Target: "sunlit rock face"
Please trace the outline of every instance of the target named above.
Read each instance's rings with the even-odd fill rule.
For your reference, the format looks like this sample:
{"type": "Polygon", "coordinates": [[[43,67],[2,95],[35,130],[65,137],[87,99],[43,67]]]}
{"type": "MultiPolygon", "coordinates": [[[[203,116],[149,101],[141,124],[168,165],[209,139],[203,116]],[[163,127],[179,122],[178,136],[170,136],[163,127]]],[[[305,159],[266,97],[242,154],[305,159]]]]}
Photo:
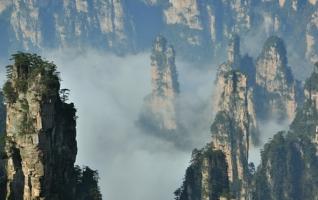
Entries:
{"type": "Polygon", "coordinates": [[[218,87],[223,86],[222,99],[219,104],[219,111],[216,115],[215,120],[211,127],[212,135],[212,145],[215,150],[221,150],[225,155],[228,166],[228,175],[232,190],[237,199],[245,199],[247,194],[248,178],[248,155],[251,126],[255,125],[250,121],[254,119],[250,117],[249,110],[250,106],[247,106],[252,103],[247,85],[247,80],[245,76],[239,72],[231,70],[223,73],[223,84],[219,84],[218,87]]]}
{"type": "Polygon", "coordinates": [[[76,130],[76,122],[75,109],[73,104],[64,103],[60,97],[59,90],[59,78],[55,71],[54,65],[46,63],[39,64],[38,56],[30,59],[22,56],[23,57],[15,57],[15,64],[9,68],[12,72],[4,88],[4,92],[7,106],[6,125],[5,157],[6,167],[6,186],[5,199],[22,199],[26,200],[33,199],[74,199],[75,183],[73,178],[74,174],[74,165],[77,153],[76,130]]]}
{"type": "Polygon", "coordinates": [[[256,88],[254,89],[257,108],[257,113],[260,113],[260,117],[265,119],[268,118],[275,118],[279,120],[287,119],[290,121],[293,119],[297,105],[297,101],[296,97],[297,89],[296,82],[293,77],[290,67],[288,66],[285,45],[282,39],[272,36],[265,43],[261,55],[258,57],[256,65],[256,88]]]}
{"type": "Polygon", "coordinates": [[[176,100],[179,93],[179,88],[178,77],[175,62],[175,54],[174,50],[172,46],[168,45],[167,41],[163,36],[158,36],[155,40],[152,51],[151,58],[151,77],[152,93],[145,98],[145,103],[141,117],[142,121],[147,123],[155,129],[164,132],[173,132],[177,131],[178,127],[177,117],[176,100]]]}
{"type": "Polygon", "coordinates": [[[229,191],[229,182],[227,172],[227,165],[224,153],[220,151],[213,151],[211,145],[207,145],[206,147],[200,150],[195,149],[192,154],[191,165],[187,168],[185,177],[183,183],[181,187],[175,191],[176,200],[195,200],[199,199],[206,200],[227,199],[228,196],[230,196],[229,191]]]}
{"type": "Polygon", "coordinates": [[[317,43],[318,25],[318,11],[316,11],[311,15],[309,23],[307,24],[306,31],[306,57],[312,62],[317,62],[318,60],[318,50],[317,43]]]}
{"type": "Polygon", "coordinates": [[[254,199],[261,200],[270,199],[268,200],[281,199],[285,200],[294,199],[317,199],[318,195],[317,191],[318,185],[316,181],[318,167],[317,156],[318,145],[317,141],[318,135],[318,111],[316,107],[315,101],[309,98],[305,102],[303,106],[297,110],[295,118],[291,124],[288,132],[280,132],[275,135],[272,140],[265,144],[261,157],[262,157],[261,163],[254,176],[254,186],[252,195],[254,199]]]}
{"type": "Polygon", "coordinates": [[[244,107],[248,113],[248,124],[250,136],[250,145],[259,145],[259,135],[257,119],[257,114],[255,108],[253,97],[253,85],[249,84],[249,79],[252,79],[255,74],[249,73],[253,70],[254,66],[246,66],[245,68],[246,63],[242,59],[240,53],[240,40],[238,36],[232,36],[231,40],[228,47],[228,61],[218,67],[215,83],[215,89],[213,95],[212,101],[213,105],[213,112],[216,113],[220,111],[224,111],[229,112],[233,108],[230,104],[232,92],[237,90],[233,87],[237,87],[244,88],[239,95],[242,99],[246,99],[246,104],[244,107]],[[237,82],[231,84],[231,80],[234,78],[230,75],[235,69],[238,73],[240,78],[237,82]],[[238,86],[235,84],[240,84],[238,86]]]}
{"type": "Polygon", "coordinates": [[[248,153],[250,145],[250,136],[254,127],[252,115],[256,116],[253,110],[253,103],[251,100],[251,94],[248,87],[246,76],[239,72],[232,69],[229,63],[220,66],[218,73],[217,86],[219,90],[219,99],[212,99],[218,102],[217,113],[214,121],[211,127],[212,141],[204,148],[200,150],[194,150],[190,167],[187,169],[183,185],[176,192],[177,200],[214,199],[226,199],[231,198],[244,200],[249,198],[249,178],[250,176],[248,168],[248,153]]]}
{"type": "Polygon", "coordinates": [[[39,50],[46,48],[77,47],[89,46],[92,47],[113,50],[116,52],[123,50],[131,50],[134,36],[133,25],[126,9],[125,1],[121,0],[109,0],[105,1],[95,0],[75,0],[47,1],[33,0],[29,1],[25,0],[15,0],[11,1],[4,1],[0,3],[0,19],[3,19],[3,23],[7,23],[2,34],[12,41],[8,45],[9,49],[39,50]]]}
{"type": "Polygon", "coordinates": [[[0,5],[1,36],[0,41],[6,48],[0,51],[0,55],[19,49],[36,51],[48,48],[56,48],[75,47],[81,49],[88,47],[114,52],[120,54],[140,51],[151,46],[150,38],[160,33],[164,33],[177,50],[180,55],[189,60],[200,60],[223,57],[226,53],[225,48],[231,38],[232,34],[255,36],[261,38],[273,35],[283,35],[290,47],[302,57],[306,55],[309,61],[316,62],[318,53],[316,39],[318,35],[317,26],[317,0],[262,0],[258,1],[246,0],[220,0],[216,1],[200,0],[137,0],[133,2],[126,0],[61,0],[57,1],[39,0],[1,0],[0,5]],[[140,12],[145,12],[148,16],[147,20],[139,16],[140,12]],[[150,27],[148,23],[159,24],[156,28],[150,27]],[[300,38],[296,41],[292,38],[300,38]]]}

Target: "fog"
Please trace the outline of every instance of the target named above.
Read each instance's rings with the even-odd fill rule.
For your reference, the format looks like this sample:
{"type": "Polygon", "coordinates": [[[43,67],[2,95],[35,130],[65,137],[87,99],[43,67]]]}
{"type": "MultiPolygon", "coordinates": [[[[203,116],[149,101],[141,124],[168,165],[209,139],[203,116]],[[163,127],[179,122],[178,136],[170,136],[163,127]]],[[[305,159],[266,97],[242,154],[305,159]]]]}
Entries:
{"type": "Polygon", "coordinates": [[[288,120],[277,122],[279,121],[273,120],[270,120],[266,121],[258,121],[259,128],[260,132],[260,145],[257,147],[252,147],[249,152],[249,162],[253,162],[257,167],[260,163],[261,159],[261,154],[260,156],[261,151],[266,143],[267,143],[272,139],[274,135],[280,131],[287,130],[289,129],[289,124],[288,120]]]}
{"type": "Polygon", "coordinates": [[[177,65],[182,94],[180,98],[185,100],[180,103],[182,109],[182,120],[191,126],[193,144],[191,144],[189,150],[179,149],[169,142],[140,131],[135,125],[145,96],[151,92],[150,67],[150,53],[143,53],[122,58],[112,55],[107,55],[91,51],[80,54],[71,50],[64,51],[46,52],[43,57],[55,63],[61,73],[62,83],[62,88],[67,88],[71,90],[70,101],[75,103],[78,117],[77,126],[78,153],[77,160],[77,165],[87,165],[99,171],[100,177],[100,183],[103,199],[120,200],[124,199],[137,200],[149,199],[154,200],[173,199],[173,193],[181,184],[186,168],[189,164],[192,147],[200,148],[210,141],[209,124],[209,117],[204,117],[211,113],[208,109],[212,92],[214,79],[212,71],[208,73],[197,70],[190,64],[178,62],[177,65]],[[206,111],[201,113],[196,110],[199,108],[206,111]]]}

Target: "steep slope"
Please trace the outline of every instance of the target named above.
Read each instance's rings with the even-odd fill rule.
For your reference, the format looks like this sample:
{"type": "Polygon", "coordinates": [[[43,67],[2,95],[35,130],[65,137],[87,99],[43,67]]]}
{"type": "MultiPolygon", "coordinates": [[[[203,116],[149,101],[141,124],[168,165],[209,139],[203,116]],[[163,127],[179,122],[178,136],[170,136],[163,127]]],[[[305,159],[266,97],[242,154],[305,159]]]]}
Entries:
{"type": "Polygon", "coordinates": [[[233,33],[244,36],[244,48],[251,49],[249,42],[251,35],[258,42],[271,35],[277,35],[284,36],[289,48],[301,57],[307,57],[308,61],[315,62],[318,57],[318,45],[316,39],[318,35],[317,16],[317,0],[295,0],[285,1],[261,0],[257,1],[247,0],[218,0],[214,1],[202,0],[138,0],[134,1],[122,0],[63,0],[59,1],[21,0],[2,0],[0,4],[0,32],[1,36],[0,43],[5,47],[0,50],[0,55],[4,55],[10,52],[18,50],[39,50],[49,48],[57,48],[74,47],[83,49],[87,46],[114,52],[121,54],[145,49],[151,46],[151,38],[161,33],[168,37],[181,56],[189,60],[207,60],[212,56],[216,59],[224,59],[225,49],[233,33]],[[140,13],[144,13],[147,17],[143,17],[140,13]]]}
{"type": "Polygon", "coordinates": [[[177,192],[177,199],[184,200],[193,199],[209,199],[216,200],[221,198],[226,199],[230,198],[241,199],[247,199],[249,194],[248,192],[250,175],[248,167],[248,156],[251,127],[249,110],[250,96],[247,84],[247,78],[241,73],[233,70],[227,65],[222,66],[228,68],[222,72],[222,76],[219,76],[219,86],[222,90],[219,102],[218,112],[211,127],[212,137],[212,142],[205,148],[199,151],[194,151],[191,166],[187,169],[183,186],[177,192]]]}
{"type": "Polygon", "coordinates": [[[232,96],[232,91],[235,90],[235,87],[239,88],[240,87],[247,91],[246,93],[242,92],[241,94],[241,98],[246,99],[246,103],[248,115],[248,124],[250,135],[250,141],[249,141],[251,145],[259,145],[259,133],[257,121],[257,114],[254,107],[255,107],[253,100],[253,85],[251,85],[249,80],[252,79],[249,67],[253,68],[255,66],[247,66],[243,61],[240,54],[240,41],[238,36],[234,35],[232,38],[228,48],[228,61],[219,66],[217,72],[215,83],[215,90],[213,94],[213,112],[216,113],[222,111],[230,112],[231,107],[230,105],[232,100],[226,97],[232,96]],[[240,71],[243,69],[248,69],[244,74],[240,71]],[[237,86],[236,83],[240,83],[242,85],[237,86]]]}
{"type": "Polygon", "coordinates": [[[175,53],[173,47],[169,46],[165,38],[159,35],[155,40],[151,56],[151,73],[152,93],[145,98],[144,107],[142,112],[140,116],[140,122],[145,126],[155,131],[162,132],[162,134],[167,133],[171,133],[177,131],[178,127],[177,115],[176,102],[177,97],[179,93],[179,86],[177,72],[175,62],[175,53]]]}
{"type": "Polygon", "coordinates": [[[96,48],[107,49],[117,52],[132,50],[134,37],[133,26],[129,18],[126,7],[125,0],[118,0],[114,1],[110,0],[105,1],[95,0],[91,1],[83,0],[42,1],[36,0],[26,1],[12,0],[5,0],[0,3],[0,18],[4,25],[1,35],[3,36],[1,41],[12,41],[3,43],[9,45],[4,49],[13,50],[39,50],[45,48],[76,47],[89,46],[96,48]]]}
{"type": "MultiPolygon", "coordinates": [[[[317,160],[318,144],[317,140],[318,136],[317,126],[318,128],[318,112],[315,100],[314,100],[308,96],[303,106],[298,108],[295,118],[291,124],[289,132],[280,132],[268,143],[265,146],[261,156],[262,158],[261,164],[258,168],[254,178],[254,186],[253,199],[260,200],[264,199],[269,200],[279,199],[284,200],[309,199],[318,199],[318,194],[317,192],[318,184],[317,180],[318,176],[318,158],[317,160]]],[[[316,73],[315,71],[307,81],[307,83],[316,73]]]]}
{"type": "MultiPolygon", "coordinates": [[[[79,191],[78,183],[82,182],[86,183],[84,175],[75,170],[74,165],[77,152],[76,129],[76,110],[73,103],[66,103],[67,95],[65,90],[60,90],[60,82],[59,75],[54,64],[43,60],[39,56],[25,53],[20,53],[12,55],[15,64],[7,66],[7,73],[8,79],[3,88],[6,104],[6,127],[4,151],[2,158],[6,165],[4,176],[1,177],[1,184],[5,184],[4,190],[1,188],[3,199],[13,199],[17,200],[22,199],[81,199],[76,196],[79,191]]],[[[101,198],[98,186],[96,181],[95,191],[94,195],[88,194],[91,199],[99,200],[101,198]]],[[[97,181],[97,172],[95,172],[88,177],[97,181]]]]}
{"type": "Polygon", "coordinates": [[[276,118],[280,120],[288,119],[290,121],[293,119],[297,105],[297,84],[293,77],[290,67],[288,65],[285,45],[282,39],[274,36],[268,38],[264,45],[261,55],[258,57],[256,67],[256,86],[254,90],[255,94],[256,105],[260,105],[257,108],[257,113],[262,114],[258,116],[263,119],[276,118]]]}
{"type": "Polygon", "coordinates": [[[15,64],[8,67],[10,79],[6,83],[4,87],[4,93],[7,105],[7,117],[6,140],[5,149],[7,166],[6,170],[7,178],[7,195],[6,199],[34,199],[38,198],[55,199],[67,198],[72,199],[74,194],[69,191],[74,191],[73,181],[74,165],[77,152],[76,133],[75,109],[73,104],[63,103],[59,95],[59,80],[55,65],[43,61],[39,58],[35,56],[24,54],[18,54],[13,56],[15,64]]]}

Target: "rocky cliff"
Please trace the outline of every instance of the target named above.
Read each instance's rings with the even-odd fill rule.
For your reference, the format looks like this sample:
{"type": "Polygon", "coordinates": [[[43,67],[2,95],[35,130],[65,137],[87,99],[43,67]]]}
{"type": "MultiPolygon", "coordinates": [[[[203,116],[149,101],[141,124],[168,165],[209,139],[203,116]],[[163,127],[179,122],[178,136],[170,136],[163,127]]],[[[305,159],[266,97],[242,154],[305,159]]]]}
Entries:
{"type": "Polygon", "coordinates": [[[314,69],[314,70],[310,77],[306,80],[304,87],[304,94],[306,99],[309,99],[315,102],[316,107],[318,110],[318,86],[317,88],[318,82],[318,63],[316,63],[314,69]]]}
{"type": "Polygon", "coordinates": [[[247,197],[248,179],[248,154],[250,141],[251,119],[249,112],[250,102],[251,104],[249,91],[247,85],[247,80],[245,76],[239,72],[230,70],[223,75],[224,83],[219,85],[218,88],[223,84],[222,100],[219,104],[219,110],[211,127],[212,137],[212,147],[216,150],[220,150],[224,152],[228,167],[228,175],[230,183],[231,192],[235,197],[237,199],[244,199],[247,197]]]}
{"type": "Polygon", "coordinates": [[[5,146],[7,186],[6,193],[6,199],[61,199],[65,198],[72,199],[74,195],[72,191],[75,190],[73,176],[74,164],[77,152],[76,137],[76,122],[75,109],[73,104],[64,103],[59,96],[59,80],[55,65],[43,61],[37,56],[25,54],[17,54],[13,56],[15,64],[8,67],[8,74],[9,78],[4,87],[4,94],[6,99],[7,107],[6,140],[5,146]]]}
{"type": "Polygon", "coordinates": [[[198,199],[207,200],[218,200],[223,198],[226,199],[230,196],[229,189],[230,189],[227,171],[227,165],[224,153],[221,151],[214,151],[210,145],[207,145],[206,147],[200,150],[194,150],[192,154],[192,158],[190,166],[187,168],[186,173],[183,184],[180,188],[175,191],[176,200],[194,200],[198,199]]]}
{"type": "Polygon", "coordinates": [[[258,57],[256,65],[256,76],[255,97],[257,108],[257,113],[259,113],[259,117],[264,119],[275,118],[280,120],[288,119],[290,122],[293,118],[296,110],[297,105],[298,87],[297,83],[294,79],[292,74],[291,69],[288,65],[285,45],[282,39],[274,36],[268,38],[264,45],[263,49],[260,56],[258,57]]]}
{"type": "Polygon", "coordinates": [[[184,185],[177,191],[180,199],[211,199],[216,200],[221,198],[226,199],[232,198],[237,199],[248,199],[249,180],[250,176],[248,166],[248,155],[252,130],[253,123],[251,123],[252,118],[249,112],[253,112],[253,105],[251,99],[251,94],[247,85],[247,80],[246,76],[239,72],[232,69],[228,63],[220,66],[218,77],[217,86],[220,91],[220,97],[218,105],[218,111],[211,127],[212,137],[212,142],[205,148],[199,151],[194,151],[192,162],[186,173],[184,185]],[[214,175],[219,174],[219,176],[214,175]]]}
{"type": "Polygon", "coordinates": [[[249,79],[253,79],[252,75],[249,71],[253,70],[254,66],[247,66],[240,54],[240,41],[238,36],[234,35],[231,40],[228,47],[228,61],[218,67],[215,83],[215,90],[213,94],[213,112],[216,113],[222,111],[229,112],[232,108],[231,104],[235,101],[229,98],[233,95],[232,91],[237,91],[236,88],[242,89],[241,94],[238,94],[241,98],[246,100],[245,105],[241,104],[242,108],[246,109],[248,114],[248,124],[251,141],[250,139],[250,145],[259,145],[259,135],[257,119],[257,114],[255,110],[253,95],[253,85],[249,84],[249,79]],[[240,71],[244,71],[244,75],[242,72],[240,71]],[[246,69],[248,70],[243,70],[241,69],[246,69]],[[247,68],[251,67],[251,69],[247,68]]]}
{"type": "MultiPolygon", "coordinates": [[[[261,154],[261,163],[254,176],[253,187],[253,199],[270,199],[268,200],[277,199],[287,200],[294,199],[318,199],[317,186],[317,174],[318,164],[317,159],[318,145],[317,141],[318,135],[318,111],[316,105],[316,100],[309,96],[306,97],[304,105],[298,108],[294,119],[290,126],[290,130],[277,133],[269,143],[265,144],[264,149],[261,154]]],[[[317,72],[313,72],[312,76],[308,79],[306,84],[308,89],[310,81],[317,72]]]]}
{"type": "Polygon", "coordinates": [[[84,194],[90,199],[94,199],[99,200],[101,197],[97,183],[98,177],[97,172],[94,171],[83,179],[84,173],[87,169],[82,172],[74,167],[77,152],[76,129],[76,110],[73,103],[66,103],[67,95],[66,90],[60,90],[60,82],[59,75],[54,64],[43,60],[39,56],[25,53],[18,53],[11,56],[15,64],[7,66],[7,73],[8,79],[3,88],[6,105],[6,129],[4,141],[4,153],[0,161],[5,163],[5,169],[3,174],[1,174],[0,186],[6,186],[0,188],[2,197],[0,199],[16,200],[43,199],[82,199],[77,194],[81,194],[79,190],[85,191],[85,188],[79,188],[82,182],[87,185],[87,181],[93,179],[95,185],[90,193],[84,194]]]}
{"type": "MultiPolygon", "coordinates": [[[[151,38],[163,32],[173,43],[180,55],[187,59],[196,60],[208,59],[212,57],[224,59],[225,49],[233,33],[243,36],[252,36],[258,42],[271,35],[282,35],[288,43],[289,48],[296,52],[301,58],[305,56],[311,61],[315,62],[317,58],[318,47],[316,39],[318,35],[317,16],[317,4],[316,0],[275,1],[271,0],[262,0],[256,1],[246,0],[240,1],[220,0],[216,1],[198,0],[138,0],[134,1],[120,0],[109,0],[105,1],[99,0],[73,0],[49,1],[31,0],[33,1],[3,0],[0,4],[1,37],[0,41],[5,48],[0,51],[1,55],[16,50],[39,50],[49,48],[73,47],[80,48],[88,46],[99,49],[108,50],[119,53],[135,52],[151,46],[151,38]],[[147,14],[147,19],[140,15],[141,12],[147,14]]],[[[252,48],[248,45],[249,37],[244,37],[245,43],[244,47],[252,48]]]]}
{"type": "Polygon", "coordinates": [[[5,0],[0,2],[0,18],[3,24],[1,33],[4,37],[2,39],[9,49],[9,51],[18,49],[31,50],[39,50],[45,48],[57,48],[89,46],[96,48],[108,49],[116,52],[133,49],[133,27],[126,9],[125,1],[121,0],[109,0],[105,1],[95,0],[91,1],[85,0],[40,1],[36,0],[26,1],[12,0],[5,0]]]}
{"type": "Polygon", "coordinates": [[[147,126],[153,130],[156,130],[160,132],[175,132],[178,128],[177,113],[176,104],[176,100],[179,93],[179,88],[178,77],[175,62],[175,54],[174,50],[172,46],[168,45],[167,41],[163,36],[158,36],[155,40],[152,51],[151,58],[151,77],[152,93],[145,98],[145,104],[142,112],[140,118],[141,123],[147,126]]]}

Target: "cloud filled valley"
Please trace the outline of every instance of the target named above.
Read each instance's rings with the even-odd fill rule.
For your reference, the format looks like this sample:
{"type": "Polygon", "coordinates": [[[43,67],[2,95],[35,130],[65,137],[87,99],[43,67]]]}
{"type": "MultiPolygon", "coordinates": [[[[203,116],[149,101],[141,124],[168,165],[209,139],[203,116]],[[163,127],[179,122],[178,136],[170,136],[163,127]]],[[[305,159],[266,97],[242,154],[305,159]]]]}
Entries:
{"type": "Polygon", "coordinates": [[[210,140],[209,123],[203,114],[195,112],[200,107],[206,114],[212,113],[204,109],[211,100],[211,95],[213,90],[214,72],[203,73],[199,70],[191,68],[191,64],[179,62],[177,64],[180,79],[182,103],[182,120],[190,126],[197,124],[191,131],[190,140],[194,142],[186,149],[176,148],[173,143],[148,134],[137,128],[135,122],[141,109],[144,97],[151,92],[150,85],[150,55],[146,53],[128,56],[123,58],[112,55],[106,55],[91,51],[78,56],[69,52],[47,52],[44,57],[55,62],[61,72],[62,87],[71,89],[70,101],[75,103],[78,117],[77,124],[78,151],[77,164],[82,165],[87,165],[99,171],[101,190],[105,199],[119,200],[128,198],[133,200],[148,199],[172,199],[174,190],[179,187],[184,175],[185,170],[190,161],[192,148],[199,148],[210,140]]]}

